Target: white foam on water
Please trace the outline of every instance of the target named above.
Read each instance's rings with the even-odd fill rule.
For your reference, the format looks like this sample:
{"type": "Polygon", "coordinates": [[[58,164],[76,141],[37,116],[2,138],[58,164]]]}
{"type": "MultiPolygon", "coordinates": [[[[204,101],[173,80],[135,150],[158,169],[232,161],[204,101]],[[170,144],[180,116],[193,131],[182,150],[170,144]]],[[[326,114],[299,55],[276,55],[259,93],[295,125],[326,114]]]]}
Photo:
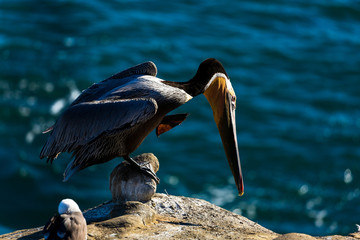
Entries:
{"type": "Polygon", "coordinates": [[[57,115],[65,106],[66,102],[64,98],[63,100],[62,98],[54,102],[50,109],[50,113],[53,115],[57,115]]]}

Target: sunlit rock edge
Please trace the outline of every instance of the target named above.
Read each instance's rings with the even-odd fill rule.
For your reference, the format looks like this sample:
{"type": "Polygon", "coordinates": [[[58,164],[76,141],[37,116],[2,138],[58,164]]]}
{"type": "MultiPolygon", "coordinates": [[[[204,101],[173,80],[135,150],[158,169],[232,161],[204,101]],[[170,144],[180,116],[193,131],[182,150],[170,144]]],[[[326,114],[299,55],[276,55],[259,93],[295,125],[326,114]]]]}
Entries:
{"type": "MultiPolygon", "coordinates": [[[[143,203],[135,201],[130,201],[120,205],[109,202],[105,203],[83,212],[88,224],[88,239],[116,239],[120,238],[133,239],[245,239],[275,239],[279,240],[304,239],[320,239],[343,240],[360,239],[360,233],[353,233],[348,236],[330,236],[314,237],[304,234],[298,233],[278,234],[240,215],[233,213],[208,202],[204,200],[179,196],[175,196],[156,193],[150,201],[143,203]]],[[[20,230],[0,236],[1,239],[43,239],[42,232],[42,227],[20,230]]]]}

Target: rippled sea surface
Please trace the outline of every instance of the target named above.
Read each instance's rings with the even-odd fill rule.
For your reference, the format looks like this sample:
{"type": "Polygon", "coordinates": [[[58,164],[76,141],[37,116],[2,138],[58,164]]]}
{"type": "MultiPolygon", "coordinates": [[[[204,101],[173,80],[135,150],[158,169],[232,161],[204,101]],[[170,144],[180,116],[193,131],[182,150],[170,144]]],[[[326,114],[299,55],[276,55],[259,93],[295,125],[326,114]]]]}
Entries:
{"type": "Polygon", "coordinates": [[[133,155],[151,151],[159,158],[161,165],[158,175],[162,180],[157,192],[201,198],[242,215],[281,234],[296,231],[315,235],[336,234],[347,234],[355,231],[360,218],[360,0],[271,1],[143,1],[57,0],[51,1],[1,0],[0,8],[0,234],[17,229],[41,226],[56,211],[59,201],[66,196],[75,199],[83,210],[110,199],[108,176],[120,159],[86,169],[76,175],[66,183],[62,183],[62,173],[70,158],[71,154],[63,154],[51,165],[39,159],[39,152],[47,137],[40,132],[52,125],[61,112],[88,86],[130,66],[149,60],[156,62],[159,77],[167,80],[184,81],[192,77],[201,61],[209,57],[218,58],[225,66],[237,95],[237,131],[245,185],[245,195],[238,197],[211,111],[205,98],[200,96],[181,107],[176,112],[187,112],[191,114],[182,125],[157,138],[153,132],[133,155]]]}

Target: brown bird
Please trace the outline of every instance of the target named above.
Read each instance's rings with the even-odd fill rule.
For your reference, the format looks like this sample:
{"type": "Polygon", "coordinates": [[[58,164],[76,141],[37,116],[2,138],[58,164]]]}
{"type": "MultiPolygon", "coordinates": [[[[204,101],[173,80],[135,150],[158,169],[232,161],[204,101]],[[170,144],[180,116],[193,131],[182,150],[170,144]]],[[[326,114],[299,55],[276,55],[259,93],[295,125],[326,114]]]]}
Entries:
{"type": "Polygon", "coordinates": [[[71,199],[63,199],[60,203],[58,207],[58,213],[49,220],[45,226],[43,231],[45,240],[58,240],[62,239],[67,240],[83,240],[87,239],[87,226],[86,221],[79,207],[76,202],[71,199]]]}
{"type": "Polygon", "coordinates": [[[55,124],[46,131],[51,133],[40,154],[40,158],[47,157],[51,162],[62,152],[73,152],[74,159],[68,165],[64,173],[64,181],[68,180],[76,172],[92,165],[106,162],[116,157],[122,157],[139,170],[159,181],[155,173],[145,166],[140,166],[129,155],[136,150],[150,132],[156,128],[157,136],[180,124],[186,118],[188,114],[165,115],[195,97],[203,93],[209,102],[213,111],[215,121],[218,127],[228,161],[231,169],[240,195],[242,195],[244,189],[237,143],[235,118],[236,96],[228,76],[223,66],[218,60],[210,58],[201,63],[194,77],[186,82],[175,82],[162,80],[156,77],[157,69],[154,63],[148,62],[132,67],[98,83],[94,84],[83,92],[58,119],[55,124]]]}

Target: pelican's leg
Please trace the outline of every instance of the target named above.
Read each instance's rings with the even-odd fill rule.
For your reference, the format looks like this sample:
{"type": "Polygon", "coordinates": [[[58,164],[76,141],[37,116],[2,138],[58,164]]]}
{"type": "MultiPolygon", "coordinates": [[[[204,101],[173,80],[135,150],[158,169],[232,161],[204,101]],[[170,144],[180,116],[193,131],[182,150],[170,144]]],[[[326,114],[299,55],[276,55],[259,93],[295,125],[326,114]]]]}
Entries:
{"type": "Polygon", "coordinates": [[[143,173],[147,175],[153,179],[154,179],[157,184],[161,183],[160,182],[160,180],[157,176],[156,173],[155,173],[148,167],[144,165],[141,165],[138,163],[133,159],[129,156],[124,156],[123,158],[134,167],[136,168],[143,173]]]}

